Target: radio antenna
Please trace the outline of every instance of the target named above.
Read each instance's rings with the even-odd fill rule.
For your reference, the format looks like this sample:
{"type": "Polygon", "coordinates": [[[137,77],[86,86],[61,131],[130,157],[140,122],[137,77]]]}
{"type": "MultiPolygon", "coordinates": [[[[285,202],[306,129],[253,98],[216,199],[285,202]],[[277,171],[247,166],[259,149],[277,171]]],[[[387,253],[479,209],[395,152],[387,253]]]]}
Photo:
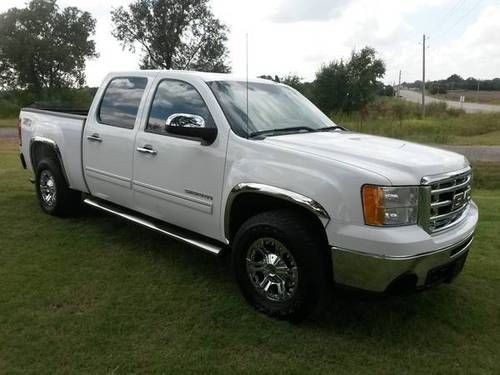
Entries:
{"type": "Polygon", "coordinates": [[[249,136],[249,103],[248,74],[249,59],[248,52],[249,51],[248,44],[248,33],[246,33],[246,115],[247,139],[249,136]]]}

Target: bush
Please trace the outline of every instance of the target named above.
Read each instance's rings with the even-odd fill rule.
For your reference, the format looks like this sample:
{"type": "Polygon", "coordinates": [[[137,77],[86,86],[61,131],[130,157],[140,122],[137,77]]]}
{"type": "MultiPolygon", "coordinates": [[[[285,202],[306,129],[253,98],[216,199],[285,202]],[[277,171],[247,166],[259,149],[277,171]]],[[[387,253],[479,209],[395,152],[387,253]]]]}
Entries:
{"type": "Polygon", "coordinates": [[[0,118],[10,118],[15,117],[19,114],[20,108],[20,106],[15,103],[12,102],[4,99],[0,99],[0,118]]]}
{"type": "Polygon", "coordinates": [[[447,93],[447,89],[443,87],[437,86],[432,86],[429,90],[432,95],[441,94],[445,94],[447,93]]]}

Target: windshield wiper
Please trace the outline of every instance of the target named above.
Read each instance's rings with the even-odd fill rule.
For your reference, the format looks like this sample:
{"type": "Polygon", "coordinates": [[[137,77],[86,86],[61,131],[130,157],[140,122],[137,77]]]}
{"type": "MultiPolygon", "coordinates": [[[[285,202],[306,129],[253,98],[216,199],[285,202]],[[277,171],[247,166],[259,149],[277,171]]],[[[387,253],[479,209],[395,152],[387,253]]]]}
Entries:
{"type": "Polygon", "coordinates": [[[284,133],[296,132],[297,131],[315,132],[316,130],[312,128],[304,126],[298,126],[296,127],[290,127],[274,129],[270,129],[258,131],[253,132],[249,134],[249,138],[264,137],[262,136],[270,135],[274,135],[284,133]]]}
{"type": "Polygon", "coordinates": [[[343,127],[338,125],[333,125],[335,126],[330,126],[324,127],[317,129],[316,130],[316,131],[321,132],[325,132],[335,130],[341,130],[346,131],[347,129],[343,127]]]}

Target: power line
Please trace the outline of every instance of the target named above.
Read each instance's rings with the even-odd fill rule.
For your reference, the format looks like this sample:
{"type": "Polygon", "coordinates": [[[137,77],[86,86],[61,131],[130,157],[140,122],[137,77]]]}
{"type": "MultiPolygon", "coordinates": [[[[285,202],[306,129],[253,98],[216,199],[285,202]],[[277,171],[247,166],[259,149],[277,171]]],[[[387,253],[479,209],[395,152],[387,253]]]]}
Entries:
{"type": "Polygon", "coordinates": [[[465,0],[458,0],[454,5],[453,7],[449,8],[448,12],[441,17],[440,18],[441,21],[440,26],[436,31],[436,35],[437,33],[442,31],[444,27],[452,17],[448,17],[454,15],[455,11],[459,9],[462,4],[465,0]]]}
{"type": "Polygon", "coordinates": [[[453,24],[452,25],[451,27],[447,28],[444,32],[437,36],[440,38],[444,37],[445,36],[458,25],[476,9],[477,9],[478,5],[484,0],[478,0],[474,5],[453,24]]]}

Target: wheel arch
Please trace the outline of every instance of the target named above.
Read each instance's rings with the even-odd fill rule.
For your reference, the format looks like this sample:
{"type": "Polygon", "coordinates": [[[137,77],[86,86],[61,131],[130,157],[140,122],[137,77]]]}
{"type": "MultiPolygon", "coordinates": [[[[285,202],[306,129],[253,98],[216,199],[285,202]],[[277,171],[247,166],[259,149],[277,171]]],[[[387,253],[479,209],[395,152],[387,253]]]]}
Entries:
{"type": "Polygon", "coordinates": [[[285,189],[269,185],[254,183],[240,183],[233,188],[229,194],[225,207],[224,218],[224,234],[228,243],[230,244],[236,232],[243,222],[249,218],[259,213],[270,210],[283,208],[297,211],[311,219],[310,223],[326,237],[326,233],[325,228],[330,220],[330,217],[322,205],[313,199],[298,193],[285,189]]]}
{"type": "Polygon", "coordinates": [[[65,181],[69,184],[69,180],[66,173],[64,166],[60,149],[56,142],[50,138],[35,136],[30,141],[29,151],[30,155],[30,160],[33,171],[36,173],[36,168],[39,161],[46,157],[50,157],[54,159],[59,165],[61,169],[65,181]]]}

